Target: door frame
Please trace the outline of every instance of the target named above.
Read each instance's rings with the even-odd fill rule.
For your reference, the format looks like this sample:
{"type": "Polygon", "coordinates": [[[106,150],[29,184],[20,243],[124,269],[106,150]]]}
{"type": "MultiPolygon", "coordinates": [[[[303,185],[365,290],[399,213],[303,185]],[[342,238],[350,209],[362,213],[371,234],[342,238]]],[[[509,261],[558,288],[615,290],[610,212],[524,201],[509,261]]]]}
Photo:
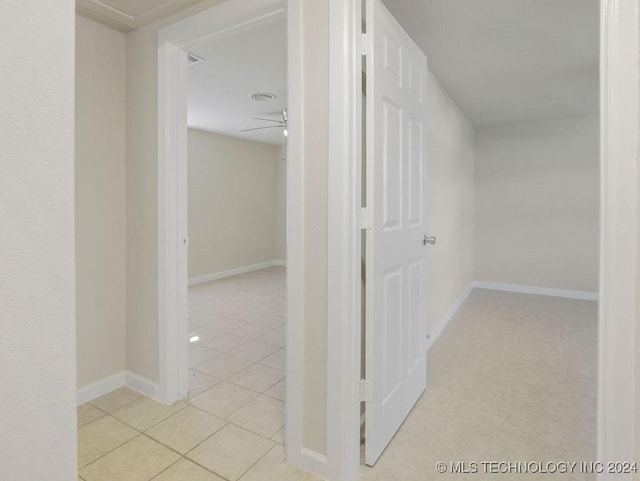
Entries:
{"type": "Polygon", "coordinates": [[[363,61],[362,0],[328,0],[329,14],[329,103],[328,201],[328,294],[327,379],[327,456],[332,468],[326,477],[331,480],[348,481],[356,479],[360,471],[361,387],[361,346],[362,324],[361,310],[362,282],[361,278],[362,192],[362,65],[363,61]]]}
{"type": "MultiPolygon", "coordinates": [[[[638,457],[640,417],[637,413],[640,393],[636,373],[640,368],[640,332],[637,328],[636,304],[638,247],[638,131],[639,127],[638,106],[639,97],[638,52],[638,0],[601,0],[600,37],[601,46],[600,55],[600,170],[600,295],[598,328],[599,344],[597,459],[601,461],[632,461],[638,457]]],[[[598,480],[619,479],[631,479],[632,475],[602,473],[598,475],[598,480]]]]}
{"type": "MultiPolygon", "coordinates": [[[[168,405],[186,397],[188,390],[188,237],[187,119],[188,81],[187,51],[200,43],[230,35],[277,20],[287,18],[287,29],[300,24],[300,10],[292,7],[298,0],[229,0],[158,30],[158,218],[159,360],[159,398],[168,405]]],[[[287,436],[292,449],[302,438],[301,379],[302,343],[291,340],[301,338],[302,310],[302,235],[304,223],[302,205],[303,168],[301,162],[291,162],[293,158],[302,159],[302,132],[299,127],[302,108],[301,91],[293,85],[288,92],[287,191],[287,341],[292,347],[287,350],[287,378],[288,397],[286,406],[287,436]]],[[[288,40],[288,82],[302,70],[299,42],[288,40]]]]}
{"type": "MultiPolygon", "coordinates": [[[[163,28],[158,33],[158,162],[159,306],[159,396],[163,402],[173,403],[187,396],[188,388],[187,376],[188,370],[188,236],[187,121],[188,79],[187,52],[197,44],[228,35],[232,35],[273,20],[284,18],[286,4],[284,0],[254,0],[247,2],[234,0],[226,2],[163,28]]],[[[297,219],[292,219],[291,230],[298,228],[297,219]]],[[[291,255],[295,271],[295,243],[291,255]]]]}
{"type": "Polygon", "coordinates": [[[328,243],[327,394],[326,454],[304,447],[305,418],[315,413],[305,413],[303,400],[304,280],[304,84],[305,70],[303,20],[303,0],[228,0],[158,31],[158,202],[159,400],[170,404],[186,396],[188,367],[187,318],[188,275],[187,270],[187,128],[187,87],[186,50],[198,42],[283,15],[287,16],[288,92],[287,186],[287,356],[286,461],[331,480],[340,481],[355,479],[359,471],[360,393],[359,389],[360,369],[360,143],[354,140],[360,135],[361,11],[360,1],[329,0],[330,55],[330,95],[345,102],[332,102],[329,110],[328,243]]]}

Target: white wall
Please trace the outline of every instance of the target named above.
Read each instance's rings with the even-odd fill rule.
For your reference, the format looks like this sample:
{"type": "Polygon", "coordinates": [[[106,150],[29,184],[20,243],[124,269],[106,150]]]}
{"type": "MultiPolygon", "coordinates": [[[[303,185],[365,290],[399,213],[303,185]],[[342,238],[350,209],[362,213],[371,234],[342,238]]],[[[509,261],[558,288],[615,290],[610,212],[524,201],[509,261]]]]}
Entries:
{"type": "Polygon", "coordinates": [[[473,228],[474,206],[474,129],[434,75],[430,73],[428,81],[428,125],[427,148],[428,162],[426,192],[427,234],[438,237],[436,246],[427,246],[427,332],[431,333],[447,314],[456,301],[473,280],[473,254],[474,232],[473,228]]]}
{"type": "Polygon", "coordinates": [[[597,116],[480,128],[476,130],[476,159],[475,274],[476,280],[521,285],[594,292],[598,290],[599,182],[599,126],[597,116]]]}
{"type": "Polygon", "coordinates": [[[68,0],[52,2],[48,0],[4,0],[0,5],[0,56],[4,65],[0,79],[0,162],[0,223],[3,233],[0,237],[0,401],[0,478],[8,480],[37,480],[68,481],[77,479],[75,392],[76,384],[75,334],[74,201],[74,48],[75,2],[68,0]]]}
{"type": "Polygon", "coordinates": [[[125,224],[126,220],[125,183],[125,76],[126,51],[125,35],[102,25],[78,16],[76,20],[76,190],[76,267],[77,285],[76,298],[77,320],[77,384],[81,387],[126,370],[126,275],[125,224]]]}
{"type": "Polygon", "coordinates": [[[278,147],[268,144],[249,141],[189,128],[188,136],[189,244],[189,278],[203,276],[253,265],[278,259],[276,219],[283,216],[278,211],[278,147]]]}

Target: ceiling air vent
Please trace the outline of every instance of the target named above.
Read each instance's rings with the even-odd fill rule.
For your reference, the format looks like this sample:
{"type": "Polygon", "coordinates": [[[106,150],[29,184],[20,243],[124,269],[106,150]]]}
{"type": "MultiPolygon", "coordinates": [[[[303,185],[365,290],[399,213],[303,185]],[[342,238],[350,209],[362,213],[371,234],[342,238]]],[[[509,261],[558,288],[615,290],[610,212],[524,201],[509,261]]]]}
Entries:
{"type": "Polygon", "coordinates": [[[192,53],[188,52],[187,57],[188,65],[193,65],[204,62],[204,59],[192,53]]]}
{"type": "Polygon", "coordinates": [[[251,96],[251,97],[254,101],[263,102],[274,100],[276,99],[276,95],[269,93],[256,93],[251,96]]]}

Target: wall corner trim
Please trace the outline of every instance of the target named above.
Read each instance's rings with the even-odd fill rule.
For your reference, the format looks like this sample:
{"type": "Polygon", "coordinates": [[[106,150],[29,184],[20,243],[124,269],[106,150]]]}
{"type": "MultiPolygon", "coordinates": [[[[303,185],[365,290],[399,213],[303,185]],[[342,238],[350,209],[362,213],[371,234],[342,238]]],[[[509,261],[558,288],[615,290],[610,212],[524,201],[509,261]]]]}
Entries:
{"type": "Polygon", "coordinates": [[[465,301],[475,286],[475,281],[472,281],[462,292],[458,298],[447,312],[438,323],[429,335],[427,342],[427,351],[431,348],[437,339],[439,337],[455,314],[465,301]]]}
{"type": "Polygon", "coordinates": [[[473,281],[472,286],[475,288],[479,288],[496,290],[519,293],[558,297],[573,299],[596,301],[600,300],[598,292],[579,291],[532,286],[513,284],[509,284],[481,281],[473,281]]]}
{"type": "Polygon", "coordinates": [[[98,398],[115,390],[126,385],[126,372],[122,371],[77,389],[76,397],[77,399],[77,406],[98,398]]]}
{"type": "Polygon", "coordinates": [[[142,394],[155,400],[160,400],[160,392],[158,383],[147,378],[126,370],[125,378],[127,387],[142,394]]]}
{"type": "Polygon", "coordinates": [[[125,386],[146,396],[157,400],[159,392],[158,384],[144,377],[129,371],[122,371],[77,389],[76,395],[77,405],[80,405],[89,402],[118,389],[125,386]]]}
{"type": "Polygon", "coordinates": [[[455,314],[465,301],[474,288],[479,288],[511,292],[575,299],[595,301],[599,301],[599,294],[595,292],[566,290],[513,284],[508,284],[480,281],[472,281],[462,292],[456,301],[438,323],[429,335],[430,336],[427,340],[427,351],[431,348],[455,314]]]}

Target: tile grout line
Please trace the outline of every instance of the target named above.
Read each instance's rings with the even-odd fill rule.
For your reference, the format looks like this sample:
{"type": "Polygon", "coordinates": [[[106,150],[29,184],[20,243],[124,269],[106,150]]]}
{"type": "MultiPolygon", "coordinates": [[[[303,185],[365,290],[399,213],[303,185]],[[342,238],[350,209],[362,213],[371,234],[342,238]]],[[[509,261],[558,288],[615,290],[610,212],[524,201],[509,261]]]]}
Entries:
{"type": "MultiPolygon", "coordinates": [[[[109,417],[118,422],[137,432],[136,435],[122,443],[95,459],[85,465],[78,467],[78,471],[87,467],[115,451],[131,441],[137,438],[141,435],[143,435],[164,446],[165,445],[148,435],[143,431],[132,425],[115,417],[110,413],[106,413],[106,415],[85,425],[86,426],[104,418],[105,417],[109,417]]],[[[166,418],[154,424],[146,429],[148,430],[152,428],[177,414],[186,408],[188,406],[185,406],[166,418]]],[[[117,409],[120,409],[126,407],[134,403],[132,402],[117,409]]],[[[175,449],[165,446],[166,447],[179,454],[175,449]]],[[[144,398],[157,402],[151,398],[144,396],[144,398]]]]}
{"type": "MultiPolygon", "coordinates": [[[[138,428],[125,421],[118,418],[114,414],[128,407],[141,400],[148,399],[152,399],[142,395],[138,398],[123,404],[114,409],[111,413],[95,405],[91,402],[88,403],[103,414],[101,417],[86,424],[83,427],[107,416],[113,420],[126,426],[133,430],[136,434],[131,438],[110,450],[79,469],[83,469],[89,466],[122,447],[133,440],[138,439],[141,435],[153,442],[168,449],[180,457],[177,460],[164,469],[159,473],[152,477],[155,478],[179,462],[184,459],[197,465],[209,472],[224,479],[224,477],[187,457],[187,454],[215,435],[221,430],[230,425],[232,425],[247,432],[255,435],[267,441],[271,444],[270,448],[246,470],[242,473],[240,477],[245,475],[250,470],[274,448],[282,445],[271,438],[282,430],[282,426],[275,430],[272,436],[268,437],[239,425],[228,419],[232,415],[260,396],[277,401],[282,402],[281,400],[265,393],[281,382],[286,379],[286,375],[282,378],[272,384],[262,391],[256,391],[237,384],[229,379],[230,378],[256,365],[272,369],[283,370],[262,364],[261,361],[269,357],[279,351],[286,348],[286,346],[277,345],[255,339],[250,339],[244,338],[245,342],[238,346],[244,345],[252,341],[261,342],[271,347],[275,348],[275,351],[263,357],[257,361],[245,360],[253,363],[226,379],[221,379],[216,385],[212,386],[198,394],[202,394],[211,389],[221,382],[227,382],[241,388],[250,391],[257,395],[224,418],[221,418],[211,413],[192,404],[189,398],[183,400],[184,404],[179,410],[160,420],[152,424],[144,430],[138,428]],[[188,407],[192,408],[221,420],[224,424],[218,429],[188,451],[183,454],[161,441],[152,437],[148,431],[183,412],[188,407]]],[[[242,322],[242,324],[223,334],[237,335],[230,332],[238,328],[253,324],[264,325],[259,323],[242,322]]],[[[272,327],[268,325],[269,329],[259,336],[260,337],[274,332],[283,327],[281,326],[272,327]]],[[[208,376],[212,375],[196,368],[211,360],[207,360],[195,366],[189,368],[208,376]]],[[[222,319],[232,318],[241,321],[240,316],[236,317],[237,312],[219,317],[222,319]]],[[[277,309],[266,315],[270,316],[279,316],[277,309]]],[[[206,327],[206,324],[195,327],[190,326],[189,329],[198,329],[206,327]]],[[[224,354],[240,359],[244,359],[228,352],[223,353],[224,354]]],[[[198,344],[199,347],[203,347],[210,350],[216,351],[210,347],[198,344]]],[[[268,300],[268,304],[278,302],[278,298],[273,300],[268,300]]],[[[204,342],[212,338],[203,339],[204,342]]],[[[245,290],[249,292],[250,288],[245,290]]]]}
{"type": "MultiPolygon", "coordinates": [[[[272,440],[241,426],[236,425],[230,421],[226,421],[228,422],[222,427],[214,433],[196,445],[184,454],[182,456],[186,459],[202,467],[208,471],[229,481],[233,481],[210,469],[202,465],[188,456],[188,454],[192,452],[218,433],[227,426],[232,425],[238,428],[255,435],[265,440],[270,441],[273,445],[266,451],[268,452],[274,447],[278,446],[280,444],[272,440]]],[[[256,464],[260,460],[258,460],[252,464],[249,469],[241,474],[238,479],[244,475],[248,470],[256,464]]],[[[264,455],[259,458],[261,460],[264,455]]]]}
{"type": "Polygon", "coordinates": [[[517,356],[517,352],[520,340],[520,331],[522,320],[522,307],[524,300],[524,296],[521,295],[520,299],[519,312],[517,326],[515,345],[515,351],[513,355],[511,360],[510,377],[508,387],[507,397],[504,416],[505,426],[506,430],[507,419],[510,409],[514,382],[516,361],[517,356]]]}

